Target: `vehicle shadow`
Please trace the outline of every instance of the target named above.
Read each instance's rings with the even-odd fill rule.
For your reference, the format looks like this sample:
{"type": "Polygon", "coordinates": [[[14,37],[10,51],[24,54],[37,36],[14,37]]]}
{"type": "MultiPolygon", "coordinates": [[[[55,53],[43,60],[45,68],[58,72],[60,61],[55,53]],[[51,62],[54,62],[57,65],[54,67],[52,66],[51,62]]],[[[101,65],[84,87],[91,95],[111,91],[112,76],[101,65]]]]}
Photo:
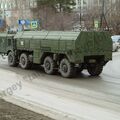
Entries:
{"type": "Polygon", "coordinates": [[[72,79],[72,80],[76,81],[74,80],[81,81],[90,81],[99,80],[102,78],[98,76],[99,77],[92,77],[88,74],[86,70],[85,70],[80,73],[80,72],[76,74],[73,78],[64,78],[60,75],[61,74],[57,72],[53,75],[47,75],[44,71],[43,67],[42,67],[39,65],[34,64],[31,68],[32,69],[25,70],[20,68],[20,66],[16,67],[9,67],[7,63],[1,66],[0,67],[5,70],[12,72],[13,72],[18,75],[22,77],[23,79],[27,80],[31,80],[31,81],[38,78],[43,77],[41,78],[46,78],[54,80],[54,79],[57,80],[63,80],[67,81],[72,79]]]}

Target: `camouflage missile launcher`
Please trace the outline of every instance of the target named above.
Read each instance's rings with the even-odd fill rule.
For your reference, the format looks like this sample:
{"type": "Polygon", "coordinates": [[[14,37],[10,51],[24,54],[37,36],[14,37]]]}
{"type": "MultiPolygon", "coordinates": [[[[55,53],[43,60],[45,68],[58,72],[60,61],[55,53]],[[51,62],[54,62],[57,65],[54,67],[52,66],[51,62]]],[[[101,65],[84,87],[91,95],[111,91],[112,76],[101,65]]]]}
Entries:
{"type": "MultiPolygon", "coordinates": [[[[20,63],[21,68],[26,69],[30,68],[32,64],[39,64],[43,66],[46,73],[49,74],[53,74],[57,71],[60,72],[63,77],[73,77],[77,71],[82,71],[83,69],[87,69],[91,76],[98,76],[102,71],[103,67],[108,61],[112,60],[112,41],[109,34],[106,32],[71,32],[53,31],[49,32],[45,31],[27,31],[25,32],[19,32],[15,35],[13,40],[11,36],[6,35],[7,39],[10,38],[9,41],[11,38],[11,47],[9,48],[13,48],[9,50],[7,49],[3,50],[4,52],[8,54],[8,62],[10,66],[16,66],[20,63]]],[[[1,51],[2,49],[3,48],[0,48],[1,51]]],[[[1,42],[1,37],[0,40],[1,42]]]]}

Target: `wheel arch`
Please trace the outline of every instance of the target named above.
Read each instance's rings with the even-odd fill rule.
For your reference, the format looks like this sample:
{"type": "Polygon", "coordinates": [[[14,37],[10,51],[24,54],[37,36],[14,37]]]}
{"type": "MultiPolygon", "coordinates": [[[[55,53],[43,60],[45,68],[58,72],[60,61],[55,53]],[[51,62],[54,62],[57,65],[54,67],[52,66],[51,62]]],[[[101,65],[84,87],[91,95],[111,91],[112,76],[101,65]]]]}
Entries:
{"type": "Polygon", "coordinates": [[[17,50],[17,54],[20,55],[23,53],[26,53],[33,54],[33,51],[23,50],[17,50]]]}
{"type": "Polygon", "coordinates": [[[42,65],[44,63],[44,59],[48,56],[51,56],[55,61],[59,62],[64,58],[68,59],[70,61],[68,56],[64,53],[56,53],[47,52],[43,53],[41,58],[40,59],[42,65]]]}
{"type": "Polygon", "coordinates": [[[53,58],[54,53],[49,52],[46,52],[42,53],[40,60],[40,64],[43,64],[44,63],[44,59],[48,56],[51,56],[53,58]]]}
{"type": "Polygon", "coordinates": [[[10,52],[14,52],[12,50],[8,50],[7,52],[7,56],[10,52]]]}

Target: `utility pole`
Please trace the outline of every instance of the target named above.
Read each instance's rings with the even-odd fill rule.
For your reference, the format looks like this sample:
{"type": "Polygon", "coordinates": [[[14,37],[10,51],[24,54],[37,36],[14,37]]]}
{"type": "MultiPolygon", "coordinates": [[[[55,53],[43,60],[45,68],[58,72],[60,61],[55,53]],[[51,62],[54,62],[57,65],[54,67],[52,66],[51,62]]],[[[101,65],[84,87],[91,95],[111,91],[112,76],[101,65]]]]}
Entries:
{"type": "Polygon", "coordinates": [[[80,7],[79,5],[80,11],[80,26],[81,28],[79,29],[82,29],[82,9],[81,4],[81,0],[79,0],[80,7]]]}
{"type": "Polygon", "coordinates": [[[111,13],[110,11],[110,25],[112,21],[111,22],[112,14],[113,7],[112,4],[112,0],[110,2],[111,13]]]}
{"type": "Polygon", "coordinates": [[[105,0],[102,0],[102,8],[101,6],[102,10],[102,11],[100,19],[100,27],[102,30],[103,24],[104,21],[106,25],[109,30],[109,27],[107,23],[107,21],[105,15],[105,0]]]}
{"type": "Polygon", "coordinates": [[[102,13],[101,11],[100,22],[100,28],[102,28],[103,22],[104,11],[104,7],[105,3],[104,5],[105,1],[103,0],[102,1],[102,5],[101,9],[102,13]]]}

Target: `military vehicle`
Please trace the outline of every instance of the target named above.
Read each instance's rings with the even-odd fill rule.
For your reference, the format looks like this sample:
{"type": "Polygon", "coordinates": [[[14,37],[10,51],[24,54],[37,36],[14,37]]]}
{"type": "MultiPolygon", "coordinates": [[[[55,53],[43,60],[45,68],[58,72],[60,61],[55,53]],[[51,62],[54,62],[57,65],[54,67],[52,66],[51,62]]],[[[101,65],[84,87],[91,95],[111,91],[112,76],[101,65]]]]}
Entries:
{"type": "Polygon", "coordinates": [[[86,68],[91,76],[96,76],[100,75],[103,69],[103,67],[108,61],[112,60],[112,41],[110,36],[109,33],[105,32],[94,32],[96,31],[88,32],[73,32],[51,31],[25,31],[23,32],[18,32],[17,34],[13,34],[1,33],[0,36],[0,53],[8,55],[8,64],[15,67],[19,64],[21,68],[26,69],[30,68],[32,64],[37,64],[42,66],[47,74],[54,74],[58,71],[62,76],[67,78],[72,77],[77,73],[75,72],[81,71],[86,68]]]}

